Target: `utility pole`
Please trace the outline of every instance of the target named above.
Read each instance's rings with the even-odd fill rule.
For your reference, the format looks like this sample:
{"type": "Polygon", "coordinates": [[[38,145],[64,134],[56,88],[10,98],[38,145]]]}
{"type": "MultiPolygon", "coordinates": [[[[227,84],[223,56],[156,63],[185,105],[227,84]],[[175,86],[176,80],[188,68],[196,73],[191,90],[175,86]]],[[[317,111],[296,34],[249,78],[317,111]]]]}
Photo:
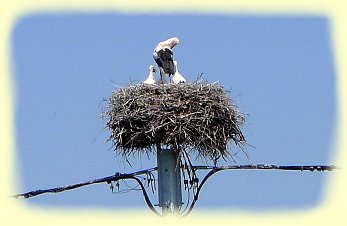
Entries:
{"type": "Polygon", "coordinates": [[[177,154],[173,150],[169,149],[162,149],[160,144],[157,144],[157,156],[158,178],[158,195],[159,205],[162,209],[162,215],[172,214],[179,215],[179,210],[182,204],[181,182],[180,167],[178,161],[177,154]]]}

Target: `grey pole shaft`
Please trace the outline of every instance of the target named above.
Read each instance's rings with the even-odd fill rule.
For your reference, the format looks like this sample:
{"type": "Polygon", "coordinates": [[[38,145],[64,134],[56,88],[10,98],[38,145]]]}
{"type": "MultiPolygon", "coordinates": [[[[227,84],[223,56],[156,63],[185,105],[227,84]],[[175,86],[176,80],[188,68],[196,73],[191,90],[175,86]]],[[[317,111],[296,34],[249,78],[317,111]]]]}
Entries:
{"type": "Polygon", "coordinates": [[[159,207],[161,207],[163,215],[172,214],[179,214],[179,209],[182,204],[181,181],[180,170],[179,166],[177,162],[177,156],[173,150],[167,149],[161,149],[160,145],[157,145],[157,155],[158,177],[158,191],[159,207]]]}

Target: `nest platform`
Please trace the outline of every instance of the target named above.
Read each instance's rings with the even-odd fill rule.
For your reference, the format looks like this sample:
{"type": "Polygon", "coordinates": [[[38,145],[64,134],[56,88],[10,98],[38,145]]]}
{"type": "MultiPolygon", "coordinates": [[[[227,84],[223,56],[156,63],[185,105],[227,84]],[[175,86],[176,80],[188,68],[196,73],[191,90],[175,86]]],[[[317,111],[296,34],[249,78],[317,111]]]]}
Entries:
{"type": "Polygon", "coordinates": [[[239,112],[235,103],[230,97],[230,92],[225,90],[222,86],[217,83],[209,83],[201,80],[200,82],[190,83],[159,85],[150,85],[144,84],[130,85],[124,88],[120,88],[113,92],[109,99],[102,116],[106,123],[106,128],[110,130],[111,134],[108,140],[112,141],[114,149],[117,153],[126,156],[140,152],[156,152],[156,145],[163,145],[176,151],[180,157],[181,151],[196,151],[200,157],[209,158],[213,160],[219,159],[220,157],[225,158],[231,154],[228,146],[232,143],[237,146],[242,147],[246,144],[246,140],[240,128],[245,123],[245,115],[239,112]]]}

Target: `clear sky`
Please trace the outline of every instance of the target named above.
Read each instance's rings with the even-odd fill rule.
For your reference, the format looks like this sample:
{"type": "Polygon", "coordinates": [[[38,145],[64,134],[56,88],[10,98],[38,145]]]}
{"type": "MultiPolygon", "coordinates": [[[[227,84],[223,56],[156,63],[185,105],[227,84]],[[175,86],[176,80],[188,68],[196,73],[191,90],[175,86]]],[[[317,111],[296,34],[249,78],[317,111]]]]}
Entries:
{"type": "MultiPolygon", "coordinates": [[[[111,151],[111,143],[105,142],[109,134],[102,130],[104,123],[100,117],[103,105],[102,100],[108,98],[116,87],[128,85],[129,81],[140,82],[146,78],[149,64],[153,64],[152,51],[158,42],[174,36],[179,37],[180,41],[174,52],[180,71],[188,81],[195,81],[198,74],[203,73],[205,79],[211,82],[219,81],[227,89],[231,89],[232,98],[236,100],[241,111],[248,114],[247,123],[243,130],[249,144],[255,147],[248,147],[249,159],[241,152],[235,158],[237,164],[251,164],[263,163],[285,165],[331,164],[331,160],[336,120],[335,77],[328,19],[324,17],[270,17],[231,15],[220,16],[211,14],[131,15],[113,13],[101,14],[72,14],[39,14],[26,16],[19,20],[12,33],[12,54],[17,94],[16,122],[17,162],[22,187],[18,188],[19,192],[54,187],[111,175],[118,171],[124,173],[155,166],[155,156],[130,159],[132,167],[111,151]]],[[[196,210],[204,208],[230,208],[255,211],[310,208],[320,204],[324,190],[327,173],[267,171],[224,171],[211,178],[204,187],[196,206],[196,210]]],[[[131,208],[135,207],[146,208],[141,192],[134,191],[123,194],[112,194],[107,184],[101,184],[53,195],[42,195],[25,201],[40,206],[131,208]]],[[[232,162],[220,162],[224,165],[236,164],[232,162]]],[[[153,203],[157,203],[155,196],[151,196],[153,203]]]]}

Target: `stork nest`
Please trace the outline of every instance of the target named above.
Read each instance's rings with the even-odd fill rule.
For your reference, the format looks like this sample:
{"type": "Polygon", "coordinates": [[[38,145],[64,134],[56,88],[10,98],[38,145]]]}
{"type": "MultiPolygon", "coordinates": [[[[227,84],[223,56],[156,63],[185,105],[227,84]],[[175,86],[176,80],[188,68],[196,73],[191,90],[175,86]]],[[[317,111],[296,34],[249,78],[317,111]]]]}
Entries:
{"type": "Polygon", "coordinates": [[[116,152],[125,156],[139,152],[155,152],[155,146],[159,144],[164,145],[176,151],[180,155],[182,151],[188,150],[197,152],[200,157],[216,160],[222,157],[224,159],[230,155],[228,148],[228,144],[232,142],[237,146],[244,147],[246,140],[240,128],[245,122],[245,115],[239,112],[235,103],[229,96],[229,92],[217,83],[209,83],[205,81],[198,81],[190,84],[186,83],[179,84],[157,85],[148,85],[144,84],[130,85],[125,88],[120,88],[113,92],[103,113],[102,117],[106,123],[106,127],[110,130],[111,134],[108,140],[113,142],[113,146],[116,152]]]}

